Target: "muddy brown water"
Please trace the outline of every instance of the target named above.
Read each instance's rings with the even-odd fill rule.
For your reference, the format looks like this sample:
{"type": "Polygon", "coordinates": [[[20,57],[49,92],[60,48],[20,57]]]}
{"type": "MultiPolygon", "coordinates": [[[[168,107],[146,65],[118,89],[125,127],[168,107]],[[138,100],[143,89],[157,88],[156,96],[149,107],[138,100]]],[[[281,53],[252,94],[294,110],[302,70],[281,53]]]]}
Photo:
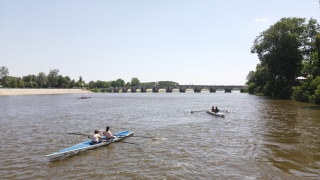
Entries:
{"type": "Polygon", "coordinates": [[[84,94],[59,95],[0,96],[0,132],[1,138],[0,145],[0,179],[179,179],[320,179],[320,106],[288,100],[277,100],[236,92],[230,93],[124,93],[88,94],[92,99],[77,99],[84,94]],[[49,162],[45,155],[87,140],[86,136],[66,134],[71,132],[76,133],[92,134],[94,129],[102,130],[107,125],[111,126],[111,132],[126,130],[132,130],[136,136],[155,136],[155,139],[136,137],[129,137],[124,141],[138,144],[139,145],[119,142],[63,159],[49,162]],[[199,110],[206,110],[214,105],[225,112],[225,118],[215,117],[199,110]],[[197,110],[201,111],[196,113],[190,113],[197,110]]]}

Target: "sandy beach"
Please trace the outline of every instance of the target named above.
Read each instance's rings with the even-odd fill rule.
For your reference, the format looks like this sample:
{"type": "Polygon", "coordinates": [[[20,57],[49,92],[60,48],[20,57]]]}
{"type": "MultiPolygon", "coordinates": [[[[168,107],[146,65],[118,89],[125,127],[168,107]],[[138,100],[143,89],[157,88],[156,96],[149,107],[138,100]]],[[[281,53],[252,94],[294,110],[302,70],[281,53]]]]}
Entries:
{"type": "Polygon", "coordinates": [[[79,89],[0,89],[0,96],[7,95],[28,95],[45,94],[73,94],[88,93],[92,93],[91,91],[79,89]]]}

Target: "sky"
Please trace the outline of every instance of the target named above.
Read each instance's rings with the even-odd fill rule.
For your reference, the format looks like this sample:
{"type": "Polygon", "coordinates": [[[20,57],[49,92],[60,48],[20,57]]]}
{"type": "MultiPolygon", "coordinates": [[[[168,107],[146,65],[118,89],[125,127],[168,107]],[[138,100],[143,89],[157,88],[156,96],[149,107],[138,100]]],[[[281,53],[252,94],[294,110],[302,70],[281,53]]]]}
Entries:
{"type": "Polygon", "coordinates": [[[203,0],[198,1],[194,0],[150,0],[134,1],[116,0],[112,1],[104,0],[0,0],[0,66],[6,66],[9,70],[11,76],[20,77],[32,74],[37,75],[41,72],[48,74],[51,69],[59,69],[59,74],[78,80],[80,75],[86,82],[99,80],[110,81],[120,78],[127,82],[136,77],[142,82],[167,81],[175,81],[182,85],[188,84],[201,85],[244,85],[249,71],[254,70],[259,61],[257,55],[250,52],[254,40],[259,34],[284,17],[315,18],[320,24],[320,0],[213,0],[209,1],[203,0]]]}

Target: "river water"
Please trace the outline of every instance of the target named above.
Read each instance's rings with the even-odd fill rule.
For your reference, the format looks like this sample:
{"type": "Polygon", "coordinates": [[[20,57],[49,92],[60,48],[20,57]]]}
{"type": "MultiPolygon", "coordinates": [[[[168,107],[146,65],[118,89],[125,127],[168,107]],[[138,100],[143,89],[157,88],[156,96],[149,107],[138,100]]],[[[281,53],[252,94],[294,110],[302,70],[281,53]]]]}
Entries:
{"type": "Polygon", "coordinates": [[[94,94],[6,96],[0,96],[0,134],[2,139],[0,143],[0,179],[169,179],[320,179],[320,106],[288,100],[276,100],[237,92],[225,93],[219,91],[215,93],[114,93],[94,94]],[[60,160],[50,162],[45,155],[87,140],[87,136],[75,135],[70,135],[66,133],[77,133],[92,134],[94,129],[103,130],[108,124],[113,132],[132,130],[136,136],[153,136],[157,138],[128,137],[125,141],[137,144],[123,143],[119,142],[60,160]],[[214,105],[224,112],[225,118],[217,117],[207,114],[203,111],[214,105]],[[91,96],[91,99],[76,99],[81,96],[91,96]],[[195,113],[190,111],[201,111],[195,113]]]}

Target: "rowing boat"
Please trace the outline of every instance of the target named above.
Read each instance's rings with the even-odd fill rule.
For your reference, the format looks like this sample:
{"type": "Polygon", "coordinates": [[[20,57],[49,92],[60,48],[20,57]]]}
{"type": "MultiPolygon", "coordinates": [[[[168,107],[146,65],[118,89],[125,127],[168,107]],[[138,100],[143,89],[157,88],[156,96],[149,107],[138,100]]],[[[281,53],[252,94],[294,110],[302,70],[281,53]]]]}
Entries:
{"type": "Polygon", "coordinates": [[[223,113],[220,112],[216,113],[209,110],[205,111],[209,114],[220,117],[224,117],[223,118],[225,117],[223,113]]]}
{"type": "Polygon", "coordinates": [[[45,156],[48,157],[50,161],[62,158],[71,156],[79,153],[85,151],[108,145],[114,142],[120,141],[121,140],[129,136],[133,135],[133,132],[127,131],[121,131],[123,132],[118,132],[113,135],[117,137],[118,138],[116,138],[95,144],[91,145],[92,140],[89,140],[75,145],[68,148],[63,149],[52,153],[45,156]]]}

